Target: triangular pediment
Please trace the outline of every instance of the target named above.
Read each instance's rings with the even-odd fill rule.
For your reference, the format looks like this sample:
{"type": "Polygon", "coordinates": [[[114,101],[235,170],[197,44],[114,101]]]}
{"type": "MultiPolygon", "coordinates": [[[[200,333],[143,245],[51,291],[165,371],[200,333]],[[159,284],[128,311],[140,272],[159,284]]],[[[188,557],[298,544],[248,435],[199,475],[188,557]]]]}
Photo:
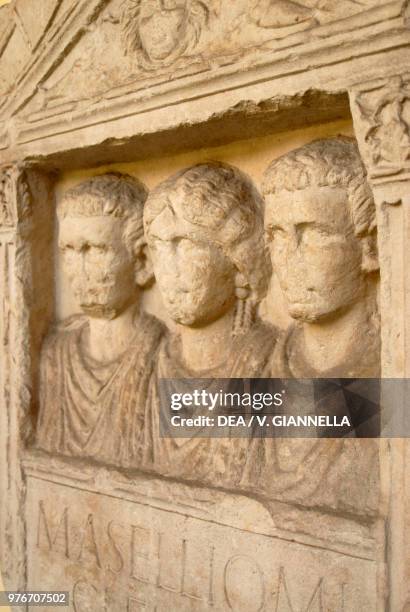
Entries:
{"type": "Polygon", "coordinates": [[[297,58],[320,49],[324,40],[336,39],[343,30],[348,34],[366,26],[369,20],[366,16],[372,14],[370,22],[377,23],[400,14],[401,1],[391,2],[388,9],[382,0],[346,0],[342,3],[333,0],[177,0],[51,0],[12,0],[11,4],[1,10],[0,41],[0,123],[16,116],[21,136],[20,143],[28,142],[39,126],[42,133],[58,133],[58,121],[65,121],[64,132],[72,121],[79,127],[90,123],[90,118],[104,120],[107,109],[132,104],[143,104],[157,96],[214,78],[220,78],[230,70],[238,74],[248,72],[258,66],[297,54],[297,58]]]}
{"type": "Polygon", "coordinates": [[[14,19],[22,34],[29,49],[33,51],[37,48],[47,30],[50,28],[57,13],[62,4],[62,0],[41,0],[41,2],[34,2],[31,0],[16,0],[14,7],[14,19]]]}
{"type": "Polygon", "coordinates": [[[71,0],[13,0],[10,4],[2,8],[0,14],[1,23],[0,28],[0,115],[4,118],[12,116],[32,97],[41,83],[63,60],[67,51],[86,29],[96,14],[107,4],[108,0],[83,0],[79,2],[71,0]]]}

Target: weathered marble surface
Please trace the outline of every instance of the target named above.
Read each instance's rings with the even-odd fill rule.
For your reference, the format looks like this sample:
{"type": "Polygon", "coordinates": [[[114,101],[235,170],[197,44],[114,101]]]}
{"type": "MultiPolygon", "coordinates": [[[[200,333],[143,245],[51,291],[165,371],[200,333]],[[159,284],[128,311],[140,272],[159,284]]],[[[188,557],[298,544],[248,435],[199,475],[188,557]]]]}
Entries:
{"type": "MultiPolygon", "coordinates": [[[[75,588],[75,610],[128,609],[169,610],[325,610],[406,612],[410,606],[409,447],[406,440],[283,441],[249,448],[198,445],[193,451],[199,466],[195,471],[190,452],[180,452],[180,464],[162,460],[175,449],[158,448],[153,462],[155,380],[162,370],[202,374],[209,359],[220,376],[221,371],[244,376],[276,371],[278,359],[289,375],[376,375],[406,377],[410,373],[409,180],[409,7],[406,1],[254,0],[124,0],[15,0],[0,9],[0,560],[7,588],[75,588]],[[146,164],[169,163],[168,183],[150,182],[152,195],[167,200],[175,186],[175,171],[186,172],[190,162],[172,155],[253,137],[242,145],[242,159],[256,155],[266,135],[275,133],[282,152],[269,158],[284,176],[260,182],[261,166],[240,186],[240,158],[213,151],[200,165],[220,196],[224,189],[210,170],[209,156],[220,160],[240,196],[227,195],[228,204],[207,211],[203,195],[176,189],[164,208],[169,216],[159,229],[163,243],[178,243],[175,258],[151,257],[157,281],[153,292],[170,330],[138,310],[149,292],[152,270],[141,218],[146,192],[139,186],[139,235],[125,237],[124,210],[116,209],[106,192],[100,198],[101,214],[83,215],[73,199],[55,224],[55,211],[60,209],[59,175],[68,169],[81,185],[83,172],[107,173],[101,165],[145,160],[146,164]],[[265,191],[267,241],[289,312],[299,323],[281,336],[273,313],[263,307],[264,322],[256,312],[270,276],[269,258],[263,248],[262,201],[259,192],[265,191]],[[71,279],[78,310],[74,320],[58,322],[61,303],[59,256],[54,249],[64,220],[69,224],[62,250],[76,250],[71,279]],[[309,144],[329,121],[351,118],[358,146],[333,136],[333,143],[309,144]],[[295,174],[287,165],[300,154],[312,169],[306,184],[286,184],[295,174]],[[227,236],[243,247],[242,233],[253,227],[253,237],[239,258],[227,251],[227,236]],[[88,243],[73,249],[70,242],[87,225],[88,243]],[[302,309],[298,293],[318,297],[302,309]],[[289,234],[279,250],[276,233],[289,234]],[[178,305],[169,287],[183,293],[178,305]],[[295,220],[294,211],[301,206],[304,219],[295,220]],[[346,206],[355,191],[357,208],[346,206]],[[175,205],[192,213],[186,220],[175,205]],[[315,126],[310,133],[288,131],[315,126]],[[52,452],[32,451],[36,443],[52,452]]],[[[80,185],[76,200],[87,199],[80,185]]]]}
{"type": "MultiPolygon", "coordinates": [[[[305,310],[290,308],[290,315],[304,317],[308,324],[339,329],[339,341],[358,334],[366,317],[352,316],[339,323],[333,314],[350,310],[368,312],[367,273],[376,273],[375,252],[369,247],[375,228],[373,203],[355,143],[347,140],[328,139],[307,145],[303,151],[289,154],[288,168],[277,170],[274,181],[265,180],[266,204],[250,178],[229,164],[211,162],[187,168],[161,183],[147,196],[142,184],[123,174],[104,174],[79,184],[65,194],[58,207],[57,239],[74,297],[83,314],[64,323],[46,338],[40,358],[39,417],[35,437],[35,447],[70,458],[66,461],[35,454],[27,459],[28,582],[33,588],[47,575],[72,593],[74,609],[106,606],[108,610],[145,604],[150,609],[261,609],[274,605],[279,610],[298,605],[359,610],[376,609],[382,545],[378,538],[380,523],[379,443],[373,440],[169,439],[160,437],[158,384],[161,378],[292,376],[279,330],[259,320],[258,305],[266,293],[272,270],[264,240],[263,208],[273,264],[285,290],[310,282],[305,310]],[[175,325],[172,332],[139,310],[140,291],[154,275],[166,312],[175,325]],[[292,173],[300,179],[298,204],[303,218],[291,222],[292,173]],[[286,572],[298,575],[304,566],[310,567],[311,580],[298,581],[294,596],[286,572]],[[345,275],[342,249],[353,246],[351,267],[345,275]],[[296,256],[302,268],[315,270],[312,277],[298,271],[291,248],[305,249],[296,256]],[[269,195],[269,185],[278,186],[285,181],[277,201],[269,195]],[[126,495],[136,486],[145,500],[126,495]],[[320,185],[308,199],[312,176],[320,185]],[[71,457],[89,460],[79,470],[71,457]],[[299,159],[308,159],[310,174],[305,173],[299,159]],[[134,476],[114,472],[115,467],[134,471],[134,476]],[[32,516],[36,516],[37,536],[32,535],[32,516]],[[197,500],[204,494],[213,511],[197,500]],[[138,553],[137,532],[145,543],[138,553]],[[193,503],[200,515],[186,513],[193,503]],[[199,566],[189,568],[188,553],[199,566]],[[263,517],[271,527],[257,528],[263,517]],[[182,561],[179,573],[175,563],[175,554],[182,561]],[[136,566],[145,559],[144,575],[136,566]],[[234,523],[224,507],[232,507],[234,523]],[[349,582],[361,574],[361,584],[349,582]]],[[[346,342],[344,353],[330,344],[323,347],[337,356],[339,367],[356,362],[357,343],[346,342]]]]}
{"type": "Polygon", "coordinates": [[[40,455],[26,459],[28,483],[27,511],[29,519],[36,526],[28,534],[29,585],[43,584],[43,588],[69,590],[73,597],[73,610],[137,610],[141,608],[152,610],[251,610],[274,609],[283,612],[294,609],[363,611],[376,609],[377,577],[376,551],[370,525],[357,525],[344,518],[335,524],[330,517],[313,512],[308,522],[296,509],[278,504],[267,506],[256,499],[183,485],[175,482],[128,476],[84,465],[54,460],[40,455]],[[297,528],[301,521],[305,526],[302,534],[297,528]]]}
{"type": "Polygon", "coordinates": [[[68,192],[58,208],[59,226],[58,243],[70,281],[73,293],[81,314],[70,318],[51,331],[44,343],[41,355],[39,401],[40,406],[35,443],[45,450],[62,454],[95,458],[103,462],[138,465],[139,457],[138,446],[141,424],[138,411],[147,401],[148,390],[160,339],[164,331],[159,321],[141,312],[139,306],[142,288],[152,281],[152,268],[146,253],[142,216],[147,193],[145,187],[130,176],[110,173],[89,180],[68,192]]]}
{"type": "Polygon", "coordinates": [[[378,269],[376,207],[356,143],[352,140],[340,137],[314,141],[275,160],[265,172],[263,189],[266,202],[265,223],[272,262],[287,302],[289,313],[296,323],[287,330],[278,357],[276,374],[292,377],[344,377],[375,378],[380,375],[380,327],[377,301],[378,269]]]}

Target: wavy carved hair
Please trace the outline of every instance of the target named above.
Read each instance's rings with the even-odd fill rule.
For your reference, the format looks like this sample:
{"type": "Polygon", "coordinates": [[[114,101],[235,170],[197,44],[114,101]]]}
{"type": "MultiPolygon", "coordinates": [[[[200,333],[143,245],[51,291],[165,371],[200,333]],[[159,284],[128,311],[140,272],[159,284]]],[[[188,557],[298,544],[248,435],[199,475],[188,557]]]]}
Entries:
{"type": "Polygon", "coordinates": [[[151,223],[160,215],[164,209],[173,207],[171,194],[183,196],[178,200],[182,205],[182,217],[195,228],[195,233],[203,232],[205,239],[219,248],[246,280],[249,293],[248,299],[238,301],[234,327],[235,333],[249,328],[256,313],[257,305],[266,294],[271,273],[271,267],[264,241],[263,216],[263,200],[250,178],[238,169],[230,165],[219,162],[208,162],[199,164],[181,171],[164,181],[151,192],[147,200],[144,211],[145,232],[149,244],[151,223]]]}
{"type": "Polygon", "coordinates": [[[317,140],[292,151],[274,160],[265,172],[262,190],[265,195],[272,194],[281,190],[296,191],[312,186],[344,187],[348,195],[349,211],[356,236],[368,235],[376,230],[376,211],[372,191],[367,181],[365,169],[355,139],[341,136],[337,137],[317,140]]]}
{"type": "Polygon", "coordinates": [[[57,214],[59,219],[75,216],[85,217],[102,216],[112,216],[124,220],[123,238],[125,246],[132,257],[138,257],[146,244],[143,226],[143,209],[148,193],[142,182],[129,175],[116,172],[111,172],[87,179],[66,192],[57,207],[57,214]]]}
{"type": "Polygon", "coordinates": [[[123,31],[125,51],[127,55],[134,53],[138,53],[140,64],[147,70],[152,70],[161,66],[171,65],[177,58],[193,50],[199,40],[202,29],[209,19],[209,10],[205,2],[201,0],[156,0],[161,9],[171,11],[177,8],[183,8],[185,12],[183,24],[183,31],[181,35],[175,42],[175,46],[172,52],[166,58],[159,60],[150,57],[145,50],[139,32],[139,21],[141,9],[141,5],[144,0],[125,0],[121,17],[121,22],[123,31]]]}

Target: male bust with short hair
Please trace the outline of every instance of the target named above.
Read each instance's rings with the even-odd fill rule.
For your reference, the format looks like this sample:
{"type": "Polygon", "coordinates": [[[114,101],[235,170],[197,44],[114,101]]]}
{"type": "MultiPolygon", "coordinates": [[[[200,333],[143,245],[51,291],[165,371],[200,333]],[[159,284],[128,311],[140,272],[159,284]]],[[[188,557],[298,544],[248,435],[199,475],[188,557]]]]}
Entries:
{"type": "Polygon", "coordinates": [[[103,461],[127,466],[138,463],[139,410],[142,414],[149,380],[163,327],[157,320],[139,311],[140,290],[152,280],[153,274],[147,254],[143,230],[143,207],[147,194],[145,187],[133,177],[115,172],[91,178],[67,192],[58,207],[59,232],[58,244],[76,302],[82,313],[66,320],[46,338],[41,355],[40,392],[40,412],[37,431],[37,446],[48,451],[68,455],[90,457],[103,461]]]}
{"type": "MultiPolygon", "coordinates": [[[[273,161],[265,173],[263,187],[265,199],[265,230],[273,268],[278,277],[291,317],[297,321],[288,328],[279,342],[273,358],[272,375],[287,378],[378,378],[380,370],[380,346],[377,298],[378,265],[376,239],[376,221],[374,201],[356,143],[352,138],[338,137],[318,140],[292,151],[273,161]]],[[[270,475],[272,464],[279,468],[273,480],[261,479],[261,485],[281,499],[295,503],[369,516],[378,511],[378,446],[373,439],[328,438],[324,439],[278,439],[273,447],[267,446],[265,474],[270,475]]],[[[359,411],[351,416],[356,435],[377,429],[378,421],[359,411]]],[[[329,401],[325,409],[350,410],[350,406],[334,405],[329,401]]],[[[307,407],[308,395],[303,407],[307,407]]]]}
{"type": "Polygon", "coordinates": [[[378,377],[380,370],[379,322],[376,298],[378,270],[375,205],[356,143],[351,138],[339,137],[314,141],[275,160],[265,172],[263,190],[266,204],[265,215],[265,227],[272,263],[288,305],[289,313],[297,322],[288,329],[275,374],[294,377],[378,377]]]}

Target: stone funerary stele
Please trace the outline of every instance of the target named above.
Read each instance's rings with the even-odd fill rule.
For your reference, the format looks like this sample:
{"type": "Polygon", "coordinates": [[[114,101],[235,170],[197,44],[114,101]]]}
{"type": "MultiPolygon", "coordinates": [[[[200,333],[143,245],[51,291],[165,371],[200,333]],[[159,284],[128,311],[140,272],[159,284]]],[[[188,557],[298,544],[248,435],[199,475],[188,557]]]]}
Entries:
{"type": "MultiPolygon", "coordinates": [[[[161,379],[172,380],[176,393],[181,379],[284,378],[405,379],[410,372],[410,75],[410,9],[407,0],[10,0],[0,10],[0,568],[6,590],[68,591],[74,612],[196,611],[275,612],[410,612],[410,446],[404,438],[367,439],[359,435],[337,438],[163,437],[160,430],[161,379]]],[[[394,401],[394,415],[406,411],[406,395],[382,396],[384,405],[394,401]]]]}

